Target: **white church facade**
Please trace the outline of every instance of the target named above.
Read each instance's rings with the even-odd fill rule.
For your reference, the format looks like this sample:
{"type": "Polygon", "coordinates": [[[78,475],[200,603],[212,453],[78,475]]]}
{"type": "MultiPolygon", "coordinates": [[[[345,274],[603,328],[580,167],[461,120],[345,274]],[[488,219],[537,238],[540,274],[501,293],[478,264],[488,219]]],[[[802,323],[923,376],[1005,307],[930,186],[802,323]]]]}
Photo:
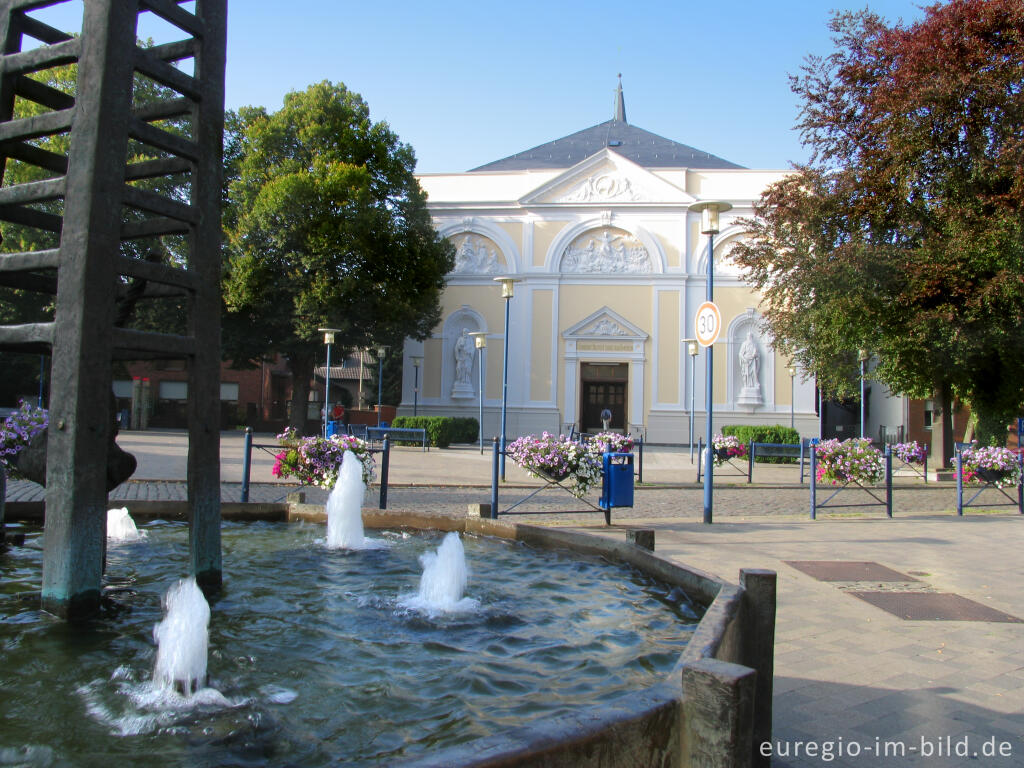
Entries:
{"type": "Polygon", "coordinates": [[[611,411],[613,429],[644,436],[648,442],[680,444],[689,441],[691,410],[694,436],[704,434],[706,351],[691,359],[686,340],[695,337],[694,313],[705,299],[708,237],[700,232],[700,214],[690,209],[703,200],[730,202],[714,241],[714,298],[722,313],[722,331],[714,347],[714,430],[728,424],[794,424],[805,437],[818,434],[814,384],[789,374],[789,361],[774,353],[761,322],[758,297],[729,260],[729,251],[744,234],[737,220],[751,215],[753,201],[786,171],[750,170],[628,124],[620,85],[612,120],[465,173],[420,175],[437,230],[456,247],[456,263],[444,290],[442,321],[425,342],[407,340],[404,349],[402,414],[477,416],[482,394],[484,436],[499,435],[505,344],[508,340],[507,435],[598,430],[603,409],[611,411]],[[513,296],[506,300],[495,277],[515,278],[513,296]],[[478,351],[470,334],[483,334],[487,348],[478,351]]]}

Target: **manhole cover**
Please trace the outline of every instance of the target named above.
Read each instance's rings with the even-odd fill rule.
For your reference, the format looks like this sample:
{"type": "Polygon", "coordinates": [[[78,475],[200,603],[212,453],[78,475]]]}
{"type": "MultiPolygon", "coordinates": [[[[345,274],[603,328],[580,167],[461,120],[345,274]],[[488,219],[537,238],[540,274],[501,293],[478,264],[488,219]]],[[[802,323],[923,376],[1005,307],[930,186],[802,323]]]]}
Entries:
{"type": "Polygon", "coordinates": [[[840,561],[784,561],[789,565],[818,580],[826,582],[846,582],[867,581],[890,582],[913,582],[918,580],[910,576],[898,572],[874,562],[840,561]]]}
{"type": "Polygon", "coordinates": [[[955,594],[915,592],[883,592],[851,591],[849,593],[893,615],[906,620],[972,621],[1014,623],[1024,623],[1021,619],[955,594]]]}

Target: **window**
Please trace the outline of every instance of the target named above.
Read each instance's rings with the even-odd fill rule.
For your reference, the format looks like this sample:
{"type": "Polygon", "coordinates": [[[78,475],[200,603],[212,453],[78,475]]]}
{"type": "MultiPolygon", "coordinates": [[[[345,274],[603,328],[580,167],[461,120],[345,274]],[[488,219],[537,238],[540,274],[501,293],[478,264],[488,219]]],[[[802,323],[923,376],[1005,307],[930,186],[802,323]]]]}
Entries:
{"type": "Polygon", "coordinates": [[[129,399],[132,397],[133,383],[131,380],[115,380],[113,383],[113,392],[116,398],[129,399]]]}
{"type": "Polygon", "coordinates": [[[239,398],[239,384],[236,382],[221,382],[220,387],[220,401],[237,402],[239,398]]]}
{"type": "Polygon", "coordinates": [[[161,381],[159,384],[159,399],[166,400],[186,400],[188,392],[188,384],[184,381],[161,381]]]}

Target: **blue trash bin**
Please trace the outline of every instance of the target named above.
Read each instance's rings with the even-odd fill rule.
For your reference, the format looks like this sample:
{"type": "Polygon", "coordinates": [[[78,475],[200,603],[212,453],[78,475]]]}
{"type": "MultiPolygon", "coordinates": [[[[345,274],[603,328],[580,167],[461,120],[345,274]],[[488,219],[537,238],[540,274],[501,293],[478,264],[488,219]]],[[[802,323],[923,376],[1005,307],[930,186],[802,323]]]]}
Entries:
{"type": "Polygon", "coordinates": [[[634,500],[634,482],[633,453],[603,453],[603,473],[602,492],[599,506],[606,511],[614,507],[632,507],[634,500]]]}
{"type": "Polygon", "coordinates": [[[336,420],[329,420],[327,423],[327,438],[330,438],[340,433],[341,435],[340,422],[336,420]]]}

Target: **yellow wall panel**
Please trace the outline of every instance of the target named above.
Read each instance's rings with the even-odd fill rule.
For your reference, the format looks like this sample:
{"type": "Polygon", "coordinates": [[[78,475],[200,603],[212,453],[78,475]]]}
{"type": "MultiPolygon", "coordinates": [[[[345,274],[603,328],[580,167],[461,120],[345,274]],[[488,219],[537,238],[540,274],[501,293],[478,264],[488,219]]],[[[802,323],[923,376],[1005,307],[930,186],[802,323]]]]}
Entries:
{"type": "Polygon", "coordinates": [[[487,350],[487,365],[485,387],[485,400],[500,400],[502,396],[502,375],[504,342],[502,338],[489,338],[487,350]]]}
{"type": "Polygon", "coordinates": [[[439,339],[426,339],[424,343],[423,355],[424,359],[422,374],[422,390],[424,398],[437,398],[441,397],[442,361],[443,341],[439,339]]]}
{"type": "Polygon", "coordinates": [[[522,253],[523,245],[523,224],[520,222],[501,222],[497,225],[506,232],[515,244],[520,253],[522,253]]]}
{"type": "Polygon", "coordinates": [[[679,340],[682,336],[679,326],[679,292],[662,291],[657,294],[658,302],[658,348],[657,352],[658,370],[658,400],[662,402],[677,402],[679,398],[679,355],[680,345],[679,340]]]}
{"type": "MultiPolygon", "coordinates": [[[[566,223],[559,221],[548,221],[546,222],[535,222],[534,229],[532,263],[536,267],[544,265],[547,253],[557,235],[566,227],[566,223]]],[[[525,258],[529,260],[530,256],[526,254],[525,258]]]]}
{"type": "Polygon", "coordinates": [[[530,399],[536,401],[546,401],[551,399],[552,372],[551,367],[552,340],[551,335],[553,304],[553,290],[534,290],[532,294],[532,340],[530,370],[530,399]]]}

